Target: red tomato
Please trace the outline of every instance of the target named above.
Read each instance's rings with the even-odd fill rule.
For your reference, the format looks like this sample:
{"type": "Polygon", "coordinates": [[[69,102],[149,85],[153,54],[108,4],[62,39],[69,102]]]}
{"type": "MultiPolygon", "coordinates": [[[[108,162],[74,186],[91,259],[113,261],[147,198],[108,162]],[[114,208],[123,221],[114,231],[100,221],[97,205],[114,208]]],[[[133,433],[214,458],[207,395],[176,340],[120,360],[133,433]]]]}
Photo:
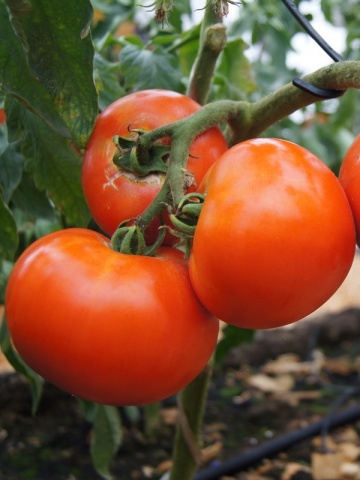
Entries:
{"type": "MultiPolygon", "coordinates": [[[[147,90],[128,95],[113,103],[102,112],[98,118],[85,152],[82,173],[82,184],[86,200],[93,217],[98,224],[108,235],[112,235],[122,221],[136,217],[141,214],[152,201],[160,190],[165,177],[165,173],[153,173],[143,177],[139,177],[113,164],[113,156],[116,150],[113,140],[113,136],[131,137],[130,129],[139,129],[148,131],[186,117],[198,110],[201,106],[188,97],[174,92],[162,90],[147,90]]],[[[187,170],[194,175],[195,185],[199,184],[207,170],[224,152],[227,148],[226,142],[220,130],[216,126],[198,136],[192,144],[187,165],[187,170]]],[[[147,232],[148,241],[152,241],[156,238],[159,222],[155,221],[147,232]]],[[[168,235],[164,244],[174,244],[175,238],[168,235]]],[[[187,191],[195,190],[194,186],[187,191]]]]}
{"type": "Polygon", "coordinates": [[[159,257],[150,257],[119,254],[111,249],[107,238],[87,229],[69,229],[46,235],[30,246],[17,261],[11,274],[6,291],[5,310],[9,330],[16,349],[27,364],[47,380],[65,391],[87,400],[110,405],[139,405],[158,401],[179,391],[199,374],[206,364],[216,345],[219,321],[204,309],[193,292],[189,281],[187,263],[169,248],[164,247],[159,257]]]}
{"type": "Polygon", "coordinates": [[[4,109],[0,109],[0,125],[5,123],[6,119],[5,109],[4,111],[4,109]]]}
{"type": "Polygon", "coordinates": [[[208,178],[207,193],[194,238],[189,264],[191,282],[196,293],[207,309],[229,324],[252,329],[273,328],[294,322],[309,314],[322,305],[338,288],[345,278],[352,264],[355,250],[355,230],[351,211],[345,195],[336,177],[327,166],[311,153],[298,145],[279,139],[253,139],[237,145],[226,152],[213,166],[208,178]]]}
{"type": "Polygon", "coordinates": [[[357,237],[357,243],[360,247],[360,133],[354,141],[348,150],[345,156],[339,172],[339,180],[346,194],[352,210],[355,222],[357,237]]]}

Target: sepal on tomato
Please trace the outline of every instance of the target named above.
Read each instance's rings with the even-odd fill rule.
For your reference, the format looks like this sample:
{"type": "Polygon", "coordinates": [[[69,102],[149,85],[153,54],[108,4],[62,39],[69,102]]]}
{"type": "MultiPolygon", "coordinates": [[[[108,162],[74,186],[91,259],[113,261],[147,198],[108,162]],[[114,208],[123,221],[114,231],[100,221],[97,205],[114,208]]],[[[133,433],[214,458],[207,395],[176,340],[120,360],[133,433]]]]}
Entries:
{"type": "Polygon", "coordinates": [[[198,219],[200,215],[205,197],[201,193],[196,192],[185,195],[179,203],[177,209],[175,213],[170,214],[170,219],[176,230],[180,232],[185,234],[185,236],[193,236],[195,231],[198,219]]]}
{"type": "Polygon", "coordinates": [[[113,158],[114,164],[125,170],[130,171],[140,177],[145,176],[151,173],[158,172],[166,173],[168,167],[167,162],[170,152],[170,146],[157,143],[148,148],[144,147],[139,140],[141,136],[144,132],[140,130],[130,130],[136,134],[132,137],[128,137],[114,136],[113,140],[116,146],[117,150],[113,158]]]}
{"type": "Polygon", "coordinates": [[[163,242],[166,232],[165,228],[163,228],[164,223],[161,217],[160,218],[161,227],[159,229],[159,233],[157,238],[153,244],[148,246],[146,243],[143,231],[137,224],[129,225],[132,220],[127,220],[122,222],[111,238],[111,245],[114,250],[120,253],[134,255],[138,255],[153,256],[163,242]]]}
{"type": "Polygon", "coordinates": [[[114,250],[120,253],[135,255],[144,255],[146,250],[146,245],[145,240],[143,234],[138,226],[134,225],[128,226],[125,225],[128,222],[123,222],[121,225],[116,231],[112,237],[111,241],[112,247],[114,250]]]}

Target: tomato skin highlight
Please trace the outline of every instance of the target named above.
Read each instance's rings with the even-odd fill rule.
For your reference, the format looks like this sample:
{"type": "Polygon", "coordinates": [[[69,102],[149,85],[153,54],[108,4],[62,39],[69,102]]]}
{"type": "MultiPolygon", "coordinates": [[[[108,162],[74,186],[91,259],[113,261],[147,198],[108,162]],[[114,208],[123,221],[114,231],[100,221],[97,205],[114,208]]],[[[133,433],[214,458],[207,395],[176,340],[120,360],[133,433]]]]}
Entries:
{"type": "Polygon", "coordinates": [[[339,180],[346,194],[353,213],[356,229],[358,247],[360,244],[360,134],[358,134],[346,153],[339,172],[339,180]]]}
{"type": "Polygon", "coordinates": [[[158,401],[176,393],[197,376],[207,363],[216,345],[219,323],[198,301],[189,282],[187,264],[181,253],[176,254],[168,247],[161,250],[158,257],[149,257],[118,254],[110,248],[108,239],[100,234],[86,229],[66,229],[43,237],[30,246],[17,261],[11,274],[6,291],[5,310],[9,331],[15,347],[26,363],[47,380],[65,391],[87,400],[110,405],[140,405],[158,401]]]}
{"type": "Polygon", "coordinates": [[[190,279],[197,295],[207,309],[227,323],[250,329],[262,329],[278,327],[297,321],[316,310],[336,291],[345,278],[352,264],[355,250],[355,228],[349,204],[337,178],[325,164],[304,148],[284,140],[272,139],[254,139],[241,143],[230,149],[215,163],[202,187],[207,193],[195,234],[192,252],[189,261],[190,279]]]}
{"type": "MultiPolygon", "coordinates": [[[[193,100],[179,93],[158,89],[136,92],[123,97],[107,107],[98,117],[84,155],[82,171],[82,185],[88,205],[94,219],[107,235],[111,236],[122,221],[136,217],[141,214],[157,195],[164,181],[165,173],[156,173],[139,177],[118,167],[112,162],[116,149],[113,139],[115,135],[131,137],[130,129],[139,129],[148,131],[187,117],[202,107],[193,100]]],[[[213,127],[197,137],[192,144],[186,168],[194,175],[195,185],[187,191],[194,191],[208,169],[228,148],[225,140],[219,128],[213,127]]],[[[156,239],[160,223],[156,220],[147,230],[147,236],[150,242],[156,239]]],[[[178,241],[168,233],[164,244],[171,245],[178,241]]]]}

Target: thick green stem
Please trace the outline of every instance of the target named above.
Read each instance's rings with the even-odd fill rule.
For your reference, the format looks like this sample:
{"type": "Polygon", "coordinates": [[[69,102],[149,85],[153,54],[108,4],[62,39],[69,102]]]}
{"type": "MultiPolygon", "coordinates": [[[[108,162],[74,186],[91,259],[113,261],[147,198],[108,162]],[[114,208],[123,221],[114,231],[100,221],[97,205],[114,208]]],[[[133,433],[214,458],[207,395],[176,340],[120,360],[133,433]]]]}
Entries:
{"type": "MultiPolygon", "coordinates": [[[[304,107],[323,100],[300,89],[289,83],[268,95],[251,105],[251,113],[245,126],[241,116],[231,118],[228,123],[229,127],[227,133],[228,143],[232,145],[247,139],[257,137],[268,128],[277,122],[304,107]]],[[[345,62],[338,62],[322,68],[303,78],[309,83],[324,88],[338,90],[346,90],[350,88],[360,88],[360,61],[347,61],[345,62]]]]}
{"type": "Polygon", "coordinates": [[[161,408],[161,402],[156,402],[145,406],[144,409],[144,414],[145,432],[148,438],[156,436],[159,431],[161,427],[162,423],[160,412],[161,408]]]}
{"type": "MultiPolygon", "coordinates": [[[[187,160],[191,144],[198,135],[216,125],[227,124],[226,137],[230,146],[250,138],[257,137],[273,124],[293,113],[301,108],[323,100],[302,90],[289,83],[255,103],[220,100],[206,105],[190,116],[186,118],[143,134],[140,140],[144,147],[150,147],[155,141],[165,137],[170,137],[172,143],[167,174],[163,188],[152,204],[148,208],[138,219],[139,226],[144,227],[165,208],[165,203],[171,203],[175,208],[180,201],[183,193],[183,182],[187,160]]],[[[315,85],[330,89],[343,90],[350,88],[360,88],[360,62],[354,61],[339,62],[323,68],[305,77],[306,81],[315,85]]]]}
{"type": "Polygon", "coordinates": [[[167,204],[171,203],[171,199],[170,188],[169,182],[165,181],[160,191],[157,196],[154,200],[147,208],[136,220],[136,222],[140,229],[144,229],[148,224],[162,213],[162,211],[166,209],[167,204]]]}
{"type": "Polygon", "coordinates": [[[180,413],[183,417],[178,424],[175,440],[173,455],[173,464],[169,480],[192,480],[195,472],[198,467],[199,458],[195,458],[200,450],[200,436],[203,417],[206,401],[209,382],[212,372],[212,362],[210,362],[197,378],[186,387],[182,391],[179,395],[180,413]]]}
{"type": "Polygon", "coordinates": [[[199,49],[190,77],[187,93],[187,95],[202,105],[205,104],[210,90],[217,61],[219,56],[226,44],[226,27],[222,23],[222,16],[215,11],[210,1],[208,3],[205,12],[201,27],[199,49]]]}
{"type": "Polygon", "coordinates": [[[139,226],[146,225],[155,213],[159,211],[159,204],[165,202],[164,194],[171,193],[172,201],[175,206],[179,203],[184,193],[183,182],[187,161],[191,145],[194,140],[198,135],[212,127],[221,123],[226,122],[229,117],[239,116],[239,107],[241,110],[241,115],[246,115],[247,110],[245,106],[235,101],[222,100],[218,102],[206,105],[190,116],[181,120],[145,133],[139,141],[144,145],[150,146],[156,141],[165,137],[171,137],[172,145],[169,160],[169,164],[164,186],[154,201],[139,218],[139,226]]]}

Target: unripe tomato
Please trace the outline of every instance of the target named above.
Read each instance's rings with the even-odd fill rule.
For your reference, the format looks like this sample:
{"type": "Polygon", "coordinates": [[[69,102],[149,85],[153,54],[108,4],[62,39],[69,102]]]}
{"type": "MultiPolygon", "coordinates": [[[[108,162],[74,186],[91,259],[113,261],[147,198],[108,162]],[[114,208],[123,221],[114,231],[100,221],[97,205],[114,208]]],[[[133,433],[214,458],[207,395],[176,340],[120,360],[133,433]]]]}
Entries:
{"type": "Polygon", "coordinates": [[[239,144],[228,150],[213,166],[207,178],[207,193],[196,230],[189,265],[191,282],[197,295],[207,309],[227,323],[251,329],[273,328],[294,322],[311,313],[333,295],[345,278],[352,264],[355,250],[355,229],[350,207],[338,180],[328,167],[306,149],[287,141],[275,139],[253,139],[239,144]]]}
{"type": "MultiPolygon", "coordinates": [[[[112,158],[117,150],[112,138],[116,135],[128,138],[134,134],[129,130],[138,129],[148,131],[187,117],[202,107],[190,98],[175,92],[154,89],[132,93],[118,100],[106,108],[98,117],[84,155],[82,174],[82,184],[86,200],[94,220],[108,235],[112,235],[121,222],[136,217],[141,214],[157,195],[164,181],[165,174],[156,172],[140,177],[115,165],[112,158]]],[[[192,144],[186,168],[194,177],[194,183],[187,191],[194,191],[208,169],[228,148],[220,129],[214,127],[199,135],[192,144]]],[[[150,243],[156,239],[160,223],[156,219],[147,230],[146,236],[150,243]]],[[[173,244],[178,240],[167,234],[165,244],[173,244]]],[[[169,143],[167,138],[163,143],[169,143]]]]}
{"type": "Polygon", "coordinates": [[[218,320],[205,310],[196,297],[189,282],[187,263],[180,254],[165,246],[157,257],[150,257],[120,254],[110,248],[108,239],[100,234],[84,229],[67,229],[44,236],[31,245],[18,259],[10,276],[6,292],[5,309],[8,326],[15,347],[26,363],[47,380],[65,391],[87,400],[110,405],[140,405],[157,401],[176,393],[196,377],[205,366],[216,345],[218,330],[218,320]]]}
{"type": "Polygon", "coordinates": [[[345,156],[339,172],[339,180],[346,194],[354,216],[357,236],[357,243],[360,247],[360,135],[359,133],[348,150],[345,156]]]}

